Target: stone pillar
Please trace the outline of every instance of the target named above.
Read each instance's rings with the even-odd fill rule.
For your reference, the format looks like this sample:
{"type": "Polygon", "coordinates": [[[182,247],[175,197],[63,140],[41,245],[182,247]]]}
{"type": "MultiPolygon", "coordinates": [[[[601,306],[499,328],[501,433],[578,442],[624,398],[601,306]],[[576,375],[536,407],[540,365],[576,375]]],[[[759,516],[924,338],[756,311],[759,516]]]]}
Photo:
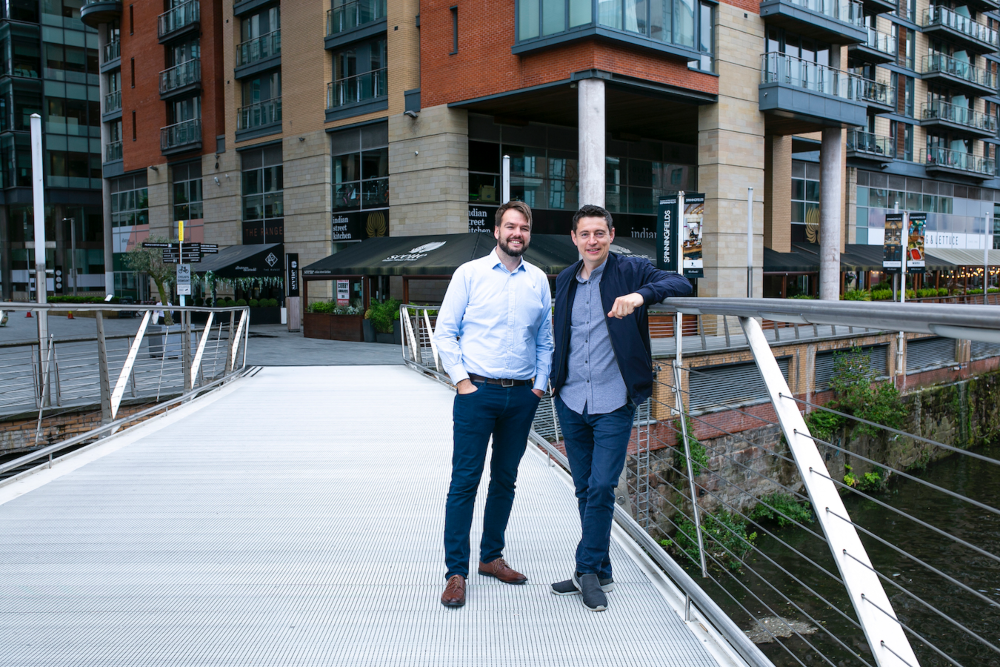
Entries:
{"type": "Polygon", "coordinates": [[[764,233],[763,244],[767,247],[779,252],[790,252],[791,182],[792,147],[792,136],[768,135],[765,140],[764,233]]]}
{"type": "Polygon", "coordinates": [[[822,138],[820,164],[821,173],[820,190],[820,282],[819,297],[824,300],[838,300],[840,288],[841,215],[842,207],[841,195],[842,187],[842,133],[840,128],[827,128],[822,131],[822,138]]]}
{"type": "Polygon", "coordinates": [[[605,85],[603,80],[594,78],[581,80],[577,83],[578,89],[579,200],[580,205],[589,204],[604,207],[606,190],[605,182],[606,130],[605,85]]]}

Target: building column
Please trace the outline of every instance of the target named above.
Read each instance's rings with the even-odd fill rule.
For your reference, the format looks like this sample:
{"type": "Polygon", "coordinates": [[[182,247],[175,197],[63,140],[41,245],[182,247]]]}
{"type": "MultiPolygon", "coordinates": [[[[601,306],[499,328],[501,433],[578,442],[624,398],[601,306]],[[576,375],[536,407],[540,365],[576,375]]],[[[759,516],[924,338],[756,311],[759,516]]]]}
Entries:
{"type": "MultiPolygon", "coordinates": [[[[110,179],[102,178],[102,208],[104,267],[104,294],[115,294],[113,258],[113,234],[110,195],[110,179]]],[[[107,123],[101,121],[100,126],[102,175],[103,177],[103,165],[107,158],[106,150],[111,137],[107,123]]],[[[99,103],[103,109],[104,100],[109,91],[108,87],[107,78],[104,74],[99,74],[99,103]]],[[[106,28],[98,28],[98,50],[99,58],[103,58],[104,49],[108,42],[106,28]]]]}
{"type": "Polygon", "coordinates": [[[603,80],[595,78],[577,81],[578,93],[579,191],[579,204],[605,206],[606,184],[605,186],[606,126],[605,85],[603,80]]]}
{"type": "Polygon", "coordinates": [[[839,300],[840,272],[842,189],[842,131],[838,128],[827,128],[822,131],[822,139],[820,161],[821,176],[820,185],[820,284],[819,297],[823,300],[839,300]]]}
{"type": "Polygon", "coordinates": [[[764,246],[779,252],[787,253],[791,251],[790,239],[792,136],[766,135],[765,142],[764,167],[765,172],[764,199],[764,246]]]}
{"type": "Polygon", "coordinates": [[[13,300],[11,263],[10,238],[7,210],[6,206],[0,204],[0,281],[1,285],[0,296],[3,300],[13,300]]]}

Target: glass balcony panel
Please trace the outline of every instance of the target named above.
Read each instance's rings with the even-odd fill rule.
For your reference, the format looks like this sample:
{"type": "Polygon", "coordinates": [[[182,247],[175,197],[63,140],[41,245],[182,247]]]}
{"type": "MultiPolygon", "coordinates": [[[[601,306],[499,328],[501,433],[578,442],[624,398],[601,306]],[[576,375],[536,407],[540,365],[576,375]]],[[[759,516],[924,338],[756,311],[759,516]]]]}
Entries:
{"type": "Polygon", "coordinates": [[[281,103],[281,98],[279,97],[242,107],[238,110],[237,127],[238,130],[245,130],[280,122],[282,120],[281,103]]]}
{"type": "Polygon", "coordinates": [[[974,40],[991,46],[995,49],[1000,48],[1000,41],[998,41],[998,31],[977,22],[970,17],[959,14],[952,10],[941,6],[932,6],[924,13],[924,27],[942,26],[963,34],[974,40]]]}
{"type": "MultiPolygon", "coordinates": [[[[761,84],[774,83],[799,87],[815,92],[850,99],[861,99],[865,92],[859,82],[868,81],[833,68],[779,53],[762,54],[761,84]]],[[[875,91],[880,84],[876,84],[875,91]]],[[[874,90],[869,94],[875,94],[874,90]]]]}
{"type": "Polygon", "coordinates": [[[115,40],[107,43],[103,50],[103,63],[107,63],[120,57],[120,40],[115,40]]]}
{"type": "Polygon", "coordinates": [[[160,80],[159,89],[161,94],[169,92],[201,81],[201,77],[200,58],[195,58],[163,71],[160,74],[160,80]]]}
{"type": "Polygon", "coordinates": [[[997,118],[992,116],[975,111],[965,106],[953,104],[939,100],[922,106],[921,120],[941,120],[965,126],[995,135],[997,131],[997,118]]]}
{"type": "Polygon", "coordinates": [[[115,91],[106,95],[104,99],[104,108],[103,113],[107,114],[116,111],[121,110],[122,106],[121,97],[121,90],[115,91]]]}
{"type": "Polygon", "coordinates": [[[993,89],[997,89],[997,75],[989,71],[975,66],[966,60],[962,60],[939,53],[932,53],[923,58],[922,73],[927,74],[939,73],[952,76],[980,86],[984,86],[993,89]]]}
{"type": "Polygon", "coordinates": [[[105,162],[111,162],[123,159],[122,149],[123,145],[123,141],[118,141],[114,142],[110,142],[106,145],[105,156],[105,162]]]}
{"type": "Polygon", "coordinates": [[[376,99],[387,95],[387,69],[384,68],[342,79],[328,84],[327,101],[327,109],[334,109],[350,104],[376,99]]]}
{"type": "Polygon", "coordinates": [[[184,121],[162,128],[161,129],[161,150],[168,150],[190,144],[201,143],[201,119],[193,119],[184,121]]]}
{"type": "MultiPolygon", "coordinates": [[[[386,0],[355,0],[350,2],[336,6],[327,12],[327,35],[329,36],[352,30],[366,24],[384,19],[386,15],[386,0]]],[[[537,16],[537,3],[536,5],[535,16],[537,16]]]]}
{"type": "Polygon", "coordinates": [[[280,29],[272,32],[239,44],[236,51],[236,66],[242,66],[247,65],[280,54],[281,50],[281,46],[280,29]]]}
{"type": "Polygon", "coordinates": [[[881,136],[871,133],[859,130],[849,130],[847,133],[847,151],[866,154],[881,158],[891,159],[895,158],[895,146],[890,137],[881,136]]]}
{"type": "Polygon", "coordinates": [[[939,147],[933,147],[921,151],[921,162],[929,168],[934,166],[969,172],[985,177],[992,177],[995,172],[995,163],[993,159],[963,152],[939,147]]]}
{"type": "Polygon", "coordinates": [[[861,3],[848,0],[790,0],[792,4],[829,17],[841,21],[859,26],[864,25],[864,17],[861,3]]]}
{"type": "Polygon", "coordinates": [[[872,49],[891,56],[895,56],[897,52],[897,43],[890,34],[883,33],[869,27],[868,30],[868,37],[866,42],[866,46],[872,49]]]}
{"type": "Polygon", "coordinates": [[[158,36],[161,37],[175,31],[199,21],[200,19],[200,6],[198,0],[189,0],[158,16],[158,36]]]}

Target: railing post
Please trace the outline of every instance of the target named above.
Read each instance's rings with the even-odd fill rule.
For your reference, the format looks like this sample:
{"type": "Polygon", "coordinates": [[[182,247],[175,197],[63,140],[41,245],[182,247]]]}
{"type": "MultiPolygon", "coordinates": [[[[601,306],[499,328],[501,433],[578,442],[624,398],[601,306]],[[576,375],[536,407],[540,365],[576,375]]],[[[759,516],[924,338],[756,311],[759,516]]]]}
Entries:
{"type": "Polygon", "coordinates": [[[230,315],[228,337],[228,342],[226,359],[225,374],[227,375],[233,371],[231,360],[233,359],[234,338],[235,334],[234,328],[235,311],[230,311],[230,315]]]}
{"type": "Polygon", "coordinates": [[[681,426],[681,434],[685,454],[686,468],[691,498],[695,529],[699,551],[701,569],[703,579],[708,577],[703,537],[701,530],[700,512],[697,498],[698,498],[694,477],[691,451],[687,426],[687,420],[681,388],[681,362],[676,358],[673,362],[673,369],[675,400],[675,404],[681,426]]]}
{"type": "Polygon", "coordinates": [[[184,374],[184,391],[187,392],[192,389],[192,377],[190,339],[190,312],[181,310],[182,326],[182,366],[184,374]]]}
{"type": "MultiPolygon", "coordinates": [[[[103,321],[103,316],[101,310],[96,310],[95,315],[97,333],[99,376],[102,419],[102,424],[110,423],[113,419],[111,404],[111,394],[107,353],[106,342],[103,321]]],[[[164,348],[164,356],[166,351],[164,348]]]]}
{"type": "Polygon", "coordinates": [[[779,424],[827,541],[878,667],[915,666],[919,664],[854,526],[818,449],[802,416],[758,322],[752,318],[741,316],[740,321],[755,361],[765,384],[779,424]]]}

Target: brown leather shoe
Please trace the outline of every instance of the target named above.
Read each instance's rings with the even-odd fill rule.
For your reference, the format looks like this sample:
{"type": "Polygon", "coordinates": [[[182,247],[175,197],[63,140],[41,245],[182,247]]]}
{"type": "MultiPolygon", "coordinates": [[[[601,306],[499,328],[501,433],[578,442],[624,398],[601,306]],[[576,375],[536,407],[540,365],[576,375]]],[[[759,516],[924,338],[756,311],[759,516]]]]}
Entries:
{"type": "Polygon", "coordinates": [[[489,563],[480,562],[478,569],[480,575],[495,577],[502,582],[515,585],[520,585],[526,583],[527,577],[509,567],[505,562],[503,558],[499,558],[489,563]]]}
{"type": "Polygon", "coordinates": [[[441,599],[441,603],[447,607],[463,607],[466,601],[466,579],[460,575],[454,575],[448,579],[447,584],[441,599]]]}

